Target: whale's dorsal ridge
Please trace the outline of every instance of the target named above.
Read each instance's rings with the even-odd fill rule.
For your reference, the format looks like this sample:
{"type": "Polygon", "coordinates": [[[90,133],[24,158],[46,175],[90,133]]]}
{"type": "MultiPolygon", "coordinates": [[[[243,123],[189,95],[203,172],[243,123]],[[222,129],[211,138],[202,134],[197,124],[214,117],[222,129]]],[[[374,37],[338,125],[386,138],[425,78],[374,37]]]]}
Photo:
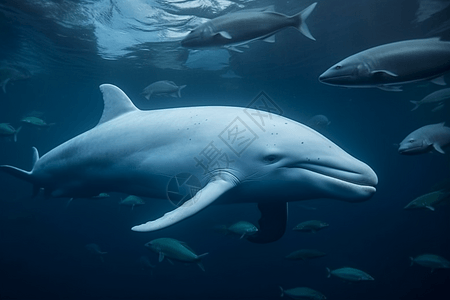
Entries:
{"type": "Polygon", "coordinates": [[[99,88],[103,95],[104,105],[103,113],[99,122],[98,125],[109,121],[113,119],[126,113],[138,110],[136,107],[124,92],[119,88],[111,84],[103,84],[99,86],[99,88]]]}

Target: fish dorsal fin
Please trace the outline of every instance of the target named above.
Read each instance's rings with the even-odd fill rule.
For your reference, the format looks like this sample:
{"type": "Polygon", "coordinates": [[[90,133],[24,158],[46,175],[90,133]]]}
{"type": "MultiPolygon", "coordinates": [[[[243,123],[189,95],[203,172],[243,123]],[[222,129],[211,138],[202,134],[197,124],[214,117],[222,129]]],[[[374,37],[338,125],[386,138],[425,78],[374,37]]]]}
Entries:
{"type": "Polygon", "coordinates": [[[103,84],[99,87],[103,95],[104,105],[103,113],[99,122],[98,125],[102,124],[122,115],[130,112],[138,110],[132,102],[124,92],[119,88],[113,85],[109,84],[103,84]]]}
{"type": "Polygon", "coordinates": [[[178,241],[181,245],[185,247],[186,249],[195,254],[194,250],[189,246],[186,242],[178,241]]]}

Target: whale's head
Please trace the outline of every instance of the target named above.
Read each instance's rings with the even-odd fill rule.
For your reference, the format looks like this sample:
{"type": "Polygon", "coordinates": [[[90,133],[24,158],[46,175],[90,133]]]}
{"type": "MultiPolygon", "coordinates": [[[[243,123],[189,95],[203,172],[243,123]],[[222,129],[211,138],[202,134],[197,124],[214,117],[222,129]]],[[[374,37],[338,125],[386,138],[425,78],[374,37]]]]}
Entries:
{"type": "Polygon", "coordinates": [[[294,122],[286,122],[282,121],[277,124],[274,129],[266,132],[267,138],[259,139],[247,149],[242,158],[243,160],[248,162],[248,176],[243,180],[257,185],[262,190],[261,195],[275,193],[281,197],[286,197],[286,201],[292,201],[319,198],[332,198],[351,202],[355,202],[367,200],[375,193],[378,180],[374,171],[367,165],[349,154],[325,137],[307,126],[294,122]]]}

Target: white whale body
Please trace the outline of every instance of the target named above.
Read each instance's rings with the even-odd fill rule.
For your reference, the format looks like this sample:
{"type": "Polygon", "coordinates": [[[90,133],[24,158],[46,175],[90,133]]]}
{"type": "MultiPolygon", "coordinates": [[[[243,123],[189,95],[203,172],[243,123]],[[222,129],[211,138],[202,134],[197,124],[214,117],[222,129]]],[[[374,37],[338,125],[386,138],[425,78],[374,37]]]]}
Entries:
{"type": "Polygon", "coordinates": [[[322,135],[306,126],[281,116],[246,108],[213,106],[207,107],[195,107],[142,111],[136,108],[128,97],[118,87],[104,83],[100,87],[104,101],[104,112],[97,126],[56,147],[40,158],[34,148],[34,166],[30,172],[12,166],[2,165],[0,169],[34,184],[36,193],[39,188],[44,189],[44,194],[55,197],[93,197],[104,192],[119,192],[159,199],[167,199],[168,184],[177,174],[186,173],[196,177],[200,184],[198,192],[182,205],[158,219],[131,228],[136,231],[153,231],[167,227],[193,215],[212,203],[227,203],[256,202],[261,213],[258,233],[248,239],[254,242],[271,242],[281,237],[285,231],[287,215],[287,202],[317,198],[331,198],[354,202],[368,200],[376,192],[377,176],[369,166],[351,156],[322,135]]]}

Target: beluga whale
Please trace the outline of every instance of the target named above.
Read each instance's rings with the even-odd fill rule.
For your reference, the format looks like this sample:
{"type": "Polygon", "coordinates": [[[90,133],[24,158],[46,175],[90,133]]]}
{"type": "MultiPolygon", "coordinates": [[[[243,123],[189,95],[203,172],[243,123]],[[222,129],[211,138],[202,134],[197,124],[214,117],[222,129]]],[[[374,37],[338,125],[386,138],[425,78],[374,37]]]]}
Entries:
{"type": "Polygon", "coordinates": [[[240,107],[215,106],[189,107],[143,111],[138,109],[121,89],[111,84],[103,84],[99,87],[103,95],[104,109],[98,125],[56,147],[41,157],[34,147],[34,162],[31,172],[7,165],[0,166],[0,170],[34,184],[35,192],[42,189],[44,194],[53,197],[93,197],[105,192],[118,192],[158,199],[170,200],[174,205],[174,209],[157,219],[132,227],[134,231],[145,232],[158,230],[168,227],[196,214],[213,203],[256,203],[261,213],[258,232],[247,239],[252,242],[263,243],[275,241],[283,235],[286,228],[288,202],[319,198],[331,198],[351,202],[367,201],[376,191],[377,176],[369,166],[355,158],[314,130],[293,120],[269,112],[240,107]],[[169,183],[179,174],[188,174],[196,180],[198,188],[183,203],[175,203],[168,195],[169,183]]]}

